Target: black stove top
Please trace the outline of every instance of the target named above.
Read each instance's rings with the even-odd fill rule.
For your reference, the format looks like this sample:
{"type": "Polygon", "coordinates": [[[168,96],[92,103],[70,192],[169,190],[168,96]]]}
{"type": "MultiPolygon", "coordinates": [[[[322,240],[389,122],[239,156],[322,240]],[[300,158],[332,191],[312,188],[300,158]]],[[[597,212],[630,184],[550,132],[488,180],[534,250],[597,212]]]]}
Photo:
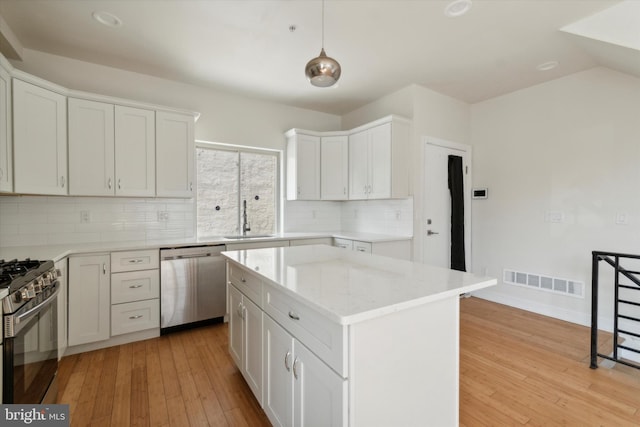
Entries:
{"type": "Polygon", "coordinates": [[[53,268],[53,261],[46,261],[32,260],[28,258],[20,261],[14,259],[10,261],[0,260],[0,289],[5,288],[9,288],[11,292],[21,287],[43,273],[53,268]]]}

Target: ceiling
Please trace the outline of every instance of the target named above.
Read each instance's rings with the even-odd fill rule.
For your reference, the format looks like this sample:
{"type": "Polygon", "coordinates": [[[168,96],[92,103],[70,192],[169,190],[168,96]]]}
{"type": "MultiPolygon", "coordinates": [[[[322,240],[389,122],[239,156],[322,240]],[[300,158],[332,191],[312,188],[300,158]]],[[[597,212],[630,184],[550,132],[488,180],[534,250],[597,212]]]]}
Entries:
{"type": "Polygon", "coordinates": [[[640,46],[631,47],[600,37],[596,41],[579,24],[584,18],[595,19],[598,13],[621,3],[615,0],[474,0],[469,13],[456,18],[445,17],[444,10],[450,0],[325,0],[325,47],[327,54],[342,63],[342,76],[336,88],[314,88],[304,77],[304,64],[319,53],[322,42],[322,2],[315,0],[0,0],[0,16],[6,22],[0,29],[9,29],[21,47],[222,90],[299,107],[335,114],[343,114],[394,91],[414,83],[469,103],[473,103],[599,65],[607,66],[640,75],[640,46]],[[124,24],[114,29],[100,24],[91,18],[93,11],[107,11],[119,17],[124,24]],[[535,66],[548,61],[558,61],[560,66],[548,71],[538,71],[535,66]]]}

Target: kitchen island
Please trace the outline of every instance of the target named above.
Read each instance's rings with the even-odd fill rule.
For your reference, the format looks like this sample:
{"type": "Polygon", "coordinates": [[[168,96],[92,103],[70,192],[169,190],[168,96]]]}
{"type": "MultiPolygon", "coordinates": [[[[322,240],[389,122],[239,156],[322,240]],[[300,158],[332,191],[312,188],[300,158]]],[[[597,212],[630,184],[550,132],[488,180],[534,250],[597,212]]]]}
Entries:
{"type": "Polygon", "coordinates": [[[228,261],[230,353],[273,425],[408,426],[458,426],[459,354],[459,295],[497,284],[495,279],[386,257],[367,255],[322,245],[262,249],[222,252],[228,261]]]}

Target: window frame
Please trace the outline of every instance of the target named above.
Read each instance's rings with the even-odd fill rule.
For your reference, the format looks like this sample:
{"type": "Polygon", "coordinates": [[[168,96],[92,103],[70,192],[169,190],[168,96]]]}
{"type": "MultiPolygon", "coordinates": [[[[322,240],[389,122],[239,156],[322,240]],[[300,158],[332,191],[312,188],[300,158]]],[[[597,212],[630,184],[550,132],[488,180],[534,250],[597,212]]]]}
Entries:
{"type": "MultiPolygon", "coordinates": [[[[274,218],[275,228],[274,233],[280,233],[282,229],[282,215],[283,209],[281,196],[282,192],[282,159],[283,155],[282,150],[263,148],[258,147],[223,143],[201,140],[195,140],[195,152],[197,153],[197,149],[210,149],[237,153],[239,163],[237,176],[238,184],[238,196],[237,205],[238,209],[237,224],[237,228],[241,234],[242,218],[242,198],[240,186],[241,174],[241,153],[250,153],[274,156],[276,160],[274,204],[275,220],[274,218]]],[[[212,236],[200,236],[198,232],[198,191],[197,154],[196,156],[196,178],[195,207],[194,212],[195,232],[197,238],[204,238],[212,236]]]]}

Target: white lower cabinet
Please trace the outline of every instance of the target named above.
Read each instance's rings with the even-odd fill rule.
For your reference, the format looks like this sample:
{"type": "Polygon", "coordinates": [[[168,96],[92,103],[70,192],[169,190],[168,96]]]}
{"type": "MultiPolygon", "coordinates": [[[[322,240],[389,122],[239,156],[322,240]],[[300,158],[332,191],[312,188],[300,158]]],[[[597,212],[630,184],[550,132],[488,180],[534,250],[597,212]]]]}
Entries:
{"type": "Polygon", "coordinates": [[[69,257],[68,308],[68,345],[72,346],[110,339],[110,257],[107,253],[103,255],[75,256],[69,257]]]}
{"type": "Polygon", "coordinates": [[[229,322],[229,349],[232,357],[258,401],[262,406],[263,396],[263,311],[246,296],[241,293],[236,287],[230,284],[228,288],[230,309],[229,322]]]}
{"type": "Polygon", "coordinates": [[[299,341],[294,338],[283,328],[268,316],[264,316],[264,372],[265,376],[264,409],[271,423],[276,426],[347,426],[347,381],[334,372],[299,341]]]}

